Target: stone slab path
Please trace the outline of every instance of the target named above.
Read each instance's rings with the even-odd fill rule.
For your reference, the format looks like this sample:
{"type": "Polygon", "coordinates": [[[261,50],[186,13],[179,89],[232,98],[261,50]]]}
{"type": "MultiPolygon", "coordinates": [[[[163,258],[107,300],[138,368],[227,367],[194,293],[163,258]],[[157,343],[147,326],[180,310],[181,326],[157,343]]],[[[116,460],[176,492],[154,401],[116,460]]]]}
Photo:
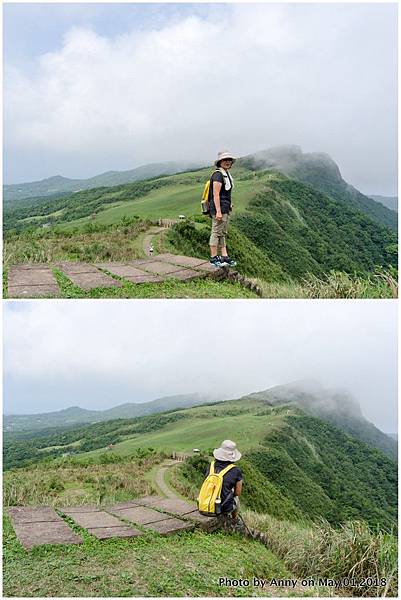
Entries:
{"type": "MultiPolygon", "coordinates": [[[[133,538],[143,535],[148,529],[161,535],[169,535],[181,531],[189,531],[197,527],[208,529],[214,519],[199,514],[194,503],[189,503],[176,498],[162,498],[158,496],[150,496],[123,503],[117,503],[111,506],[84,506],[57,508],[59,512],[69,517],[78,525],[99,539],[118,538],[133,538]]],[[[12,520],[15,532],[22,545],[27,549],[44,544],[77,544],[82,543],[82,538],[74,532],[66,522],[50,507],[9,507],[8,512],[12,520]]]]}
{"type": "Polygon", "coordinates": [[[106,288],[121,287],[122,282],[119,278],[137,284],[162,282],[172,278],[183,282],[190,280],[209,276],[214,277],[220,277],[228,272],[228,268],[216,269],[207,261],[196,258],[165,253],[148,258],[135,260],[125,263],[117,263],[113,262],[92,264],[80,262],[61,262],[53,264],[39,264],[33,263],[11,266],[8,273],[8,296],[15,298],[34,298],[46,296],[59,296],[60,292],[55,278],[52,269],[56,268],[64,274],[76,285],[85,290],[90,290],[96,288],[106,288]]]}
{"type": "Polygon", "coordinates": [[[158,509],[178,516],[185,520],[189,520],[198,524],[202,529],[209,529],[210,526],[215,523],[215,519],[212,517],[208,517],[199,513],[196,504],[185,501],[175,497],[163,498],[150,496],[138,500],[137,502],[144,506],[154,507],[158,509]]]}
{"type": "Polygon", "coordinates": [[[33,298],[47,296],[59,296],[59,289],[56,281],[49,264],[36,264],[22,265],[12,266],[8,273],[8,295],[12,298],[33,298]]]}
{"type": "Polygon", "coordinates": [[[37,508],[27,507],[10,507],[8,512],[13,522],[15,533],[25,549],[30,549],[35,546],[43,544],[78,544],[82,543],[82,538],[72,531],[52,507],[41,507],[37,508]]]}
{"type": "Polygon", "coordinates": [[[121,287],[121,282],[105,274],[93,265],[78,262],[74,263],[61,263],[54,265],[60,270],[76,285],[85,290],[101,287],[101,288],[116,287],[121,287]]]}
{"type": "Polygon", "coordinates": [[[122,518],[123,518],[141,525],[145,529],[150,529],[163,535],[167,535],[182,530],[190,530],[194,528],[194,524],[190,522],[181,519],[169,517],[169,516],[158,511],[141,506],[137,506],[129,508],[120,508],[118,506],[108,509],[122,518]]]}
{"type": "Polygon", "coordinates": [[[143,525],[146,529],[150,529],[162,535],[167,535],[175,533],[181,530],[185,530],[188,531],[194,529],[194,524],[180,519],[174,518],[164,520],[143,525]]]}
{"type": "Polygon", "coordinates": [[[141,506],[137,506],[126,508],[121,508],[117,506],[108,509],[112,513],[130,521],[143,525],[147,525],[147,524],[165,520],[166,519],[166,515],[160,512],[141,506]]]}
{"type": "Polygon", "coordinates": [[[125,526],[122,521],[102,510],[96,508],[86,509],[79,511],[79,506],[71,510],[68,508],[61,508],[60,511],[69,516],[80,526],[87,529],[89,533],[100,539],[104,539],[112,537],[136,537],[143,534],[141,531],[125,526]]]}

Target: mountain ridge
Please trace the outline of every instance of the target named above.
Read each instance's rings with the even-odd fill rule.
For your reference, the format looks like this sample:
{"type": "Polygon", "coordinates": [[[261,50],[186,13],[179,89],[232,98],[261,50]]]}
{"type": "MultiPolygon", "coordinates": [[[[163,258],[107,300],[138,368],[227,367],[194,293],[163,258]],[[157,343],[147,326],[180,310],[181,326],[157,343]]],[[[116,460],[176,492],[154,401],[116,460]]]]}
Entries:
{"type": "MultiPolygon", "coordinates": [[[[316,381],[310,380],[300,380],[244,395],[234,400],[213,400],[207,396],[196,393],[164,397],[140,404],[127,403],[101,411],[91,411],[77,407],[70,407],[54,413],[44,413],[37,415],[19,415],[20,419],[4,418],[3,429],[5,433],[10,434],[26,431],[37,431],[40,435],[40,430],[58,426],[79,427],[99,423],[150,416],[172,411],[190,410],[194,408],[218,406],[219,410],[229,411],[239,405],[252,410],[255,403],[267,407],[278,408],[296,406],[311,416],[316,417],[338,428],[361,441],[379,449],[394,460],[397,460],[397,441],[383,432],[364,417],[358,402],[348,391],[326,388],[316,381]],[[66,420],[66,415],[73,415],[76,420],[66,420]],[[49,415],[53,416],[50,424],[49,415]],[[86,421],[78,420],[86,417],[86,421]],[[36,416],[37,420],[32,419],[36,416]]],[[[243,407],[241,413],[245,412],[243,407]]]]}
{"type": "Polygon", "coordinates": [[[347,205],[351,204],[376,221],[396,231],[398,224],[397,215],[381,203],[363,194],[353,186],[345,181],[342,177],[339,167],[329,154],[322,152],[304,153],[299,145],[283,145],[253,153],[240,159],[239,164],[255,170],[274,169],[288,176],[298,179],[303,182],[347,205]]]}
{"type": "MultiPolygon", "coordinates": [[[[274,147],[238,158],[238,164],[254,170],[275,169],[284,174],[298,179],[346,204],[351,204],[378,222],[387,226],[393,230],[397,230],[397,215],[380,200],[374,197],[365,195],[343,179],[339,168],[335,161],[325,152],[304,153],[299,145],[285,145],[274,147]]],[[[4,203],[9,204],[19,200],[37,199],[72,193],[102,187],[112,187],[160,176],[166,176],[190,170],[198,170],[207,166],[203,161],[169,161],[162,163],[152,163],[123,171],[111,170],[86,179],[71,179],[58,175],[36,181],[17,184],[7,184],[3,186],[4,203]],[[57,187],[52,189],[49,185],[57,187]]]]}
{"type": "Polygon", "coordinates": [[[364,416],[357,400],[348,391],[343,391],[326,389],[318,383],[305,380],[277,386],[263,391],[250,394],[250,399],[258,399],[274,406],[292,402],[313,417],[317,417],[338,428],[352,436],[379,449],[394,460],[397,460],[398,452],[397,441],[379,429],[364,416]]]}
{"type": "Polygon", "coordinates": [[[167,161],[162,163],[151,163],[127,170],[121,171],[109,170],[89,178],[77,179],[67,178],[61,175],[52,176],[41,180],[21,183],[19,184],[7,184],[3,185],[4,201],[9,202],[33,198],[51,196],[58,192],[63,193],[70,192],[75,193],[87,189],[93,189],[99,187],[110,187],[145,179],[182,172],[189,169],[200,168],[200,163],[190,162],[167,161]],[[47,186],[56,185],[58,189],[52,189],[47,186]]]}
{"type": "Polygon", "coordinates": [[[3,420],[3,430],[9,432],[15,432],[33,429],[39,430],[55,426],[60,422],[60,425],[80,425],[116,419],[131,418],[178,408],[186,408],[207,402],[210,397],[196,393],[160,397],[153,400],[141,403],[124,403],[108,409],[100,410],[95,410],[85,409],[78,406],[73,406],[57,411],[52,411],[44,413],[12,415],[4,415],[3,420]],[[69,422],[65,420],[66,416],[70,418],[69,422]],[[50,420],[53,425],[48,425],[50,420]]]}
{"type": "MultiPolygon", "coordinates": [[[[336,426],[302,409],[299,404],[307,405],[303,395],[298,398],[298,406],[290,395],[295,392],[294,383],[286,386],[276,386],[267,391],[233,400],[223,401],[130,419],[101,422],[70,430],[60,428],[45,435],[4,436],[4,465],[6,470],[14,468],[30,468],[41,463],[49,467],[54,459],[59,466],[66,465],[124,463],[135,457],[142,457],[150,453],[162,453],[166,455],[178,452],[192,455],[188,462],[187,475],[197,475],[188,489],[192,494],[196,494],[204,474],[205,463],[224,438],[234,439],[242,453],[241,465],[246,483],[243,499],[246,505],[280,518],[315,520],[323,517],[336,525],[348,519],[365,519],[373,528],[378,524],[387,529],[396,527],[396,489],[397,467],[395,461],[374,446],[344,431],[340,424],[336,426]],[[195,446],[200,452],[193,453],[195,446]]],[[[343,405],[351,406],[351,413],[358,410],[353,400],[344,399],[343,405]]]]}

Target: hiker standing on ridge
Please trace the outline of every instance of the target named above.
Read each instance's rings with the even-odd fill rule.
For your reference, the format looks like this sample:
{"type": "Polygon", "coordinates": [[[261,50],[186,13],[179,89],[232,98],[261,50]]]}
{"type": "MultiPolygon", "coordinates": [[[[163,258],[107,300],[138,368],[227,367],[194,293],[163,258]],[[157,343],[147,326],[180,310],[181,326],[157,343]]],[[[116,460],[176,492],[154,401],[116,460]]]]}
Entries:
{"type": "Polygon", "coordinates": [[[231,153],[225,151],[218,153],[218,159],[215,161],[216,169],[211,177],[210,184],[210,193],[209,197],[210,205],[210,216],[212,220],[211,234],[209,243],[211,256],[210,261],[215,267],[230,266],[236,266],[236,262],[228,256],[226,243],[229,215],[232,209],[231,196],[231,192],[234,185],[232,177],[228,171],[236,160],[231,153]],[[222,255],[217,255],[219,247],[222,255]]]}
{"type": "Polygon", "coordinates": [[[212,466],[214,474],[226,470],[223,479],[220,499],[221,497],[221,515],[226,516],[231,515],[233,526],[237,523],[239,507],[239,500],[242,490],[242,480],[243,478],[241,470],[234,464],[241,458],[241,454],[236,447],[236,443],[230,440],[224,440],[219,448],[213,450],[213,455],[215,460],[210,463],[207,468],[205,473],[206,477],[210,474],[212,466]]]}

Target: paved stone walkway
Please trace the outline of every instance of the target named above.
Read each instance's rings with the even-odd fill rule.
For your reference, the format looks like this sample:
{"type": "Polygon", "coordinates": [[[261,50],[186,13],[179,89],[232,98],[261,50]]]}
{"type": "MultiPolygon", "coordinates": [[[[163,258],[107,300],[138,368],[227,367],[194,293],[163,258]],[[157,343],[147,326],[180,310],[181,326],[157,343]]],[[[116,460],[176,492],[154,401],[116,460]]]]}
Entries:
{"type": "Polygon", "coordinates": [[[225,269],[217,269],[204,260],[185,256],[181,256],[165,253],[150,258],[135,260],[125,263],[114,263],[116,262],[91,264],[79,262],[64,262],[52,264],[43,264],[33,263],[11,266],[8,275],[8,296],[14,298],[34,298],[46,296],[56,297],[60,295],[59,289],[55,278],[52,269],[57,268],[63,273],[76,285],[85,290],[96,288],[121,287],[122,283],[118,277],[136,284],[161,282],[172,278],[185,281],[208,276],[221,277],[225,269]]]}
{"type": "Polygon", "coordinates": [[[25,549],[29,549],[39,544],[78,544],[82,543],[82,538],[75,533],[51,507],[41,507],[37,508],[27,507],[10,507],[8,512],[13,522],[15,533],[25,549]]]}
{"type": "Polygon", "coordinates": [[[60,511],[73,519],[80,526],[87,529],[89,533],[100,539],[106,539],[112,537],[136,537],[142,534],[139,530],[127,526],[119,519],[98,508],[88,509],[84,507],[78,507],[74,508],[61,508],[60,511]]]}
{"type": "Polygon", "coordinates": [[[55,296],[59,295],[59,288],[52,272],[48,264],[33,263],[14,266],[11,267],[8,274],[8,293],[9,297],[28,298],[46,296],[55,296]]]}
{"type": "MultiPolygon", "coordinates": [[[[105,539],[113,537],[124,538],[134,538],[142,535],[148,530],[164,535],[191,530],[196,526],[207,529],[214,523],[214,519],[200,515],[197,510],[195,503],[189,503],[179,499],[151,496],[127,502],[104,507],[94,506],[84,506],[57,508],[59,512],[69,517],[77,524],[99,539],[105,539]]],[[[61,544],[82,543],[82,538],[74,532],[66,522],[50,507],[10,507],[8,512],[12,520],[15,532],[22,545],[27,549],[44,544],[61,544]]]]}

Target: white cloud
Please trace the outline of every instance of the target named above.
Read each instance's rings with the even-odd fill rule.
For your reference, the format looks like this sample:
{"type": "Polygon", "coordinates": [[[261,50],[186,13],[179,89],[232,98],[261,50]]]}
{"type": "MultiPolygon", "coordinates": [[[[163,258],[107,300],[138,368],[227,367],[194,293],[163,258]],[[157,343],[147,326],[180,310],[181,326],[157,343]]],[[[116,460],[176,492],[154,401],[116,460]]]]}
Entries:
{"type": "Polygon", "coordinates": [[[54,302],[24,303],[23,307],[6,311],[4,365],[7,412],[21,411],[21,398],[29,397],[30,411],[39,412],[50,395],[52,409],[75,404],[99,409],[101,395],[103,406],[117,405],[123,402],[196,391],[226,397],[236,397],[274,385],[301,379],[317,378],[324,386],[347,388],[356,395],[367,417],[377,423],[387,423],[387,430],[392,430],[396,404],[396,303],[383,301],[361,302],[319,301],[260,302],[244,301],[145,301],[130,302],[54,302]]]}
{"type": "Polygon", "coordinates": [[[8,150],[29,153],[50,170],[58,160],[58,171],[71,176],[95,174],[96,164],[124,168],[151,161],[186,158],[212,159],[219,148],[228,147],[241,154],[282,143],[300,143],[305,150],[328,151],[344,167],[354,183],[370,184],[366,163],[376,163],[376,177],[384,184],[390,178],[388,163],[394,161],[396,98],[395,41],[396,29],[390,25],[393,14],[390,7],[332,5],[234,4],[210,8],[208,20],[193,15],[153,29],[125,33],[113,38],[106,38],[87,28],[75,27],[68,31],[58,49],[40,57],[35,73],[24,73],[12,67],[6,69],[6,138],[8,150]],[[375,121],[380,122],[380,131],[371,128],[375,121]]]}

